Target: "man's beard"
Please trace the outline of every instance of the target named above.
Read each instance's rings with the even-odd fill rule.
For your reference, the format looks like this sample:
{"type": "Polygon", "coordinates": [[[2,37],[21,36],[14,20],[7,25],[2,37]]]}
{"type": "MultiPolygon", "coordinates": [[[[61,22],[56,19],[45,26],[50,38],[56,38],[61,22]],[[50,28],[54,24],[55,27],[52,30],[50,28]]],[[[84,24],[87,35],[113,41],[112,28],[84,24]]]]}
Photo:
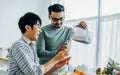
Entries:
{"type": "Polygon", "coordinates": [[[63,25],[59,24],[55,24],[54,26],[55,28],[59,28],[63,25]]]}

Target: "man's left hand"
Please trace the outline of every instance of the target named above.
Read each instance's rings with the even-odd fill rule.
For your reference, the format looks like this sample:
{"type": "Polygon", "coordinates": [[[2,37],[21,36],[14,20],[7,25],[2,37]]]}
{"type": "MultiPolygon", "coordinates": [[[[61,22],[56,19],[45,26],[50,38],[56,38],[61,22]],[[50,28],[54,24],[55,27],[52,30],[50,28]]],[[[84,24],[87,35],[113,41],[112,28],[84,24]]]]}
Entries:
{"type": "Polygon", "coordinates": [[[87,29],[87,23],[86,25],[85,21],[81,21],[78,26],[77,24],[77,27],[79,27],[83,29],[87,29]]]}

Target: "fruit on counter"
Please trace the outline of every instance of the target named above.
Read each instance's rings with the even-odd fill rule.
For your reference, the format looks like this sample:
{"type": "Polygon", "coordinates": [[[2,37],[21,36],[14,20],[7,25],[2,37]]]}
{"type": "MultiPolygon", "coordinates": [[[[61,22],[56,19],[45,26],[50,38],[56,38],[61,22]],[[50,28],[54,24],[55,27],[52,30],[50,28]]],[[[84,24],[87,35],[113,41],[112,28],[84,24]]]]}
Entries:
{"type": "Polygon", "coordinates": [[[97,74],[101,74],[101,68],[97,68],[96,73],[97,74]]]}
{"type": "Polygon", "coordinates": [[[61,75],[68,75],[65,73],[63,74],[61,75]]]}
{"type": "Polygon", "coordinates": [[[64,73],[58,73],[55,75],[86,75],[84,72],[78,69],[75,69],[73,73],[72,74],[66,73],[62,72],[64,73]]]}
{"type": "Polygon", "coordinates": [[[73,73],[70,75],[80,75],[77,73],[73,73]]]}
{"type": "Polygon", "coordinates": [[[106,67],[104,67],[104,71],[103,69],[102,74],[104,74],[108,75],[108,72],[106,67]]]}
{"type": "Polygon", "coordinates": [[[77,69],[73,71],[75,72],[72,73],[72,75],[87,75],[82,71],[77,69]]]}

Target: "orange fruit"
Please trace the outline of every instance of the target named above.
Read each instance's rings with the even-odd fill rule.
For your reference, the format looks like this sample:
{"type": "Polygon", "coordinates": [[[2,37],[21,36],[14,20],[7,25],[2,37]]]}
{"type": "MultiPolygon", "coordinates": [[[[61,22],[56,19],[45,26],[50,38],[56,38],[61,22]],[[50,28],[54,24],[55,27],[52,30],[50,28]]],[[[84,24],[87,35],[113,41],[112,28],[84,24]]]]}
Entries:
{"type": "Polygon", "coordinates": [[[73,73],[70,75],[80,75],[77,73],[73,73]]]}
{"type": "Polygon", "coordinates": [[[77,72],[77,75],[87,75],[82,71],[77,69],[74,71],[75,75],[76,75],[77,72]]]}

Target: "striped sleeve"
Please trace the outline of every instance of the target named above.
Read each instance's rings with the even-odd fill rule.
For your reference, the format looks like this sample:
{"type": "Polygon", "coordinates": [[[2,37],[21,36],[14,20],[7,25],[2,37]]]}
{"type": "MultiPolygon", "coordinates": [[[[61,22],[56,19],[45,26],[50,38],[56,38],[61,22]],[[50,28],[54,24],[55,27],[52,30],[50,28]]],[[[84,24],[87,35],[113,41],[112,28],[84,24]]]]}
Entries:
{"type": "Polygon", "coordinates": [[[24,44],[23,44],[20,42],[19,42],[15,44],[13,48],[12,54],[14,57],[17,63],[17,64],[19,67],[21,71],[24,75],[43,75],[43,71],[40,65],[38,65],[35,63],[34,62],[27,54],[25,51],[26,49],[27,51],[27,49],[24,44]]]}

